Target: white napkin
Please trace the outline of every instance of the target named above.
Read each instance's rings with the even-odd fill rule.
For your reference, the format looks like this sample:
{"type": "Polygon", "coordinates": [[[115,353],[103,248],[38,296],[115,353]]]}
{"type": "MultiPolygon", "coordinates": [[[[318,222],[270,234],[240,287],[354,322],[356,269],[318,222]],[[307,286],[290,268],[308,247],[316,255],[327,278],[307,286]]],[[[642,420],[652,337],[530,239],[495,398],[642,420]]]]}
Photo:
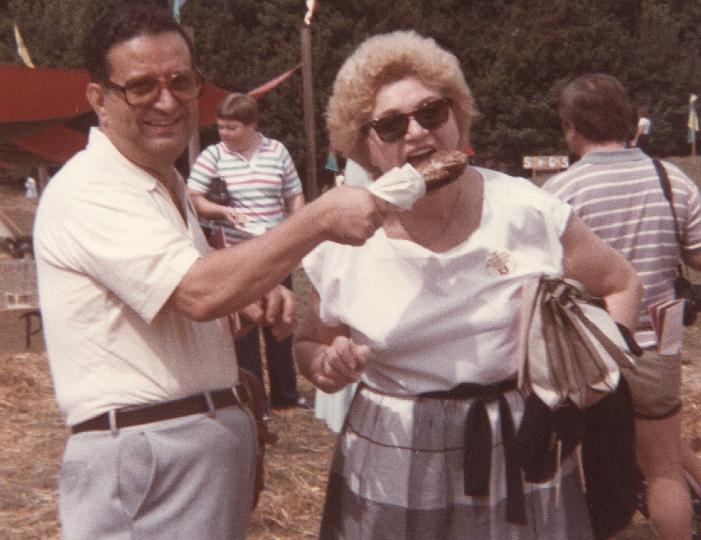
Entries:
{"type": "Polygon", "coordinates": [[[421,174],[410,164],[407,163],[400,168],[396,167],[383,175],[373,182],[368,188],[374,195],[403,210],[409,210],[417,200],[426,193],[426,187],[425,182],[421,174]]]}
{"type": "Polygon", "coordinates": [[[243,232],[248,236],[254,237],[255,236],[259,236],[265,233],[267,230],[265,226],[260,224],[257,225],[253,224],[242,223],[244,224],[239,224],[235,226],[236,229],[243,232]]]}

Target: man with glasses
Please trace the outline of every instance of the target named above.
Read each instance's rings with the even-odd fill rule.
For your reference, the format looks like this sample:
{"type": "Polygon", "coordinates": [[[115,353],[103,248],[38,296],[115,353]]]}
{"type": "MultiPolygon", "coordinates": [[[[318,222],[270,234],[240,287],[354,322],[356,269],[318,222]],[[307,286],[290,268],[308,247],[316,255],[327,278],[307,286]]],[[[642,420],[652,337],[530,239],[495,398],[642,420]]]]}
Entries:
{"type": "Polygon", "coordinates": [[[182,179],[173,167],[196,126],[197,99],[204,81],[193,65],[192,44],[169,14],[146,5],[122,6],[98,21],[85,43],[86,63],[91,77],[86,93],[100,124],[91,130],[87,147],[66,164],[45,190],[37,213],[34,238],[46,342],[58,403],[71,431],[65,449],[59,482],[62,537],[67,540],[118,537],[212,539],[245,538],[254,492],[256,449],[254,420],[242,407],[247,398],[239,385],[232,338],[219,318],[245,309],[254,320],[271,325],[280,336],[290,333],[295,318],[293,293],[278,285],[308,251],[325,240],[361,245],[382,222],[388,208],[366,190],[342,187],[330,191],[263,236],[228,249],[209,251],[182,179]]]}

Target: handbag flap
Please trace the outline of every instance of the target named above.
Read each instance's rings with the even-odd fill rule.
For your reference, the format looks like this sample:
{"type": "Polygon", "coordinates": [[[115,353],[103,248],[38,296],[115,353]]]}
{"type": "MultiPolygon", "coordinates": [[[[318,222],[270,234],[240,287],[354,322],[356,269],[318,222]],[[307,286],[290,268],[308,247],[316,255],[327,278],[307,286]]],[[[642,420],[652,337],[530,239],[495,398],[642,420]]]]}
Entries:
{"type": "Polygon", "coordinates": [[[635,365],[631,353],[617,325],[608,312],[591,298],[578,283],[555,276],[544,275],[529,281],[523,285],[519,343],[519,387],[526,392],[533,392],[551,409],[559,408],[570,401],[580,408],[588,407],[616,388],[620,378],[620,366],[629,367],[635,365]]]}

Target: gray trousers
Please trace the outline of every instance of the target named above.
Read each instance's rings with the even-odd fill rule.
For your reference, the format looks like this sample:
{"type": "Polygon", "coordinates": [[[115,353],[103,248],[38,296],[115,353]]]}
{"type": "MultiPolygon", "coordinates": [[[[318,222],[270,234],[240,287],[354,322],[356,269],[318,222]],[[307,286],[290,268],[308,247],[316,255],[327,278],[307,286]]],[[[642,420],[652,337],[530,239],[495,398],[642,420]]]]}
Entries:
{"type": "Polygon", "coordinates": [[[255,480],[255,426],[250,413],[238,407],[227,407],[205,414],[197,414],[170,420],[126,428],[116,431],[93,431],[72,435],[68,440],[64,453],[59,482],[59,509],[63,540],[120,540],[124,539],[165,540],[185,539],[194,540],[244,539],[248,528],[255,480]]]}

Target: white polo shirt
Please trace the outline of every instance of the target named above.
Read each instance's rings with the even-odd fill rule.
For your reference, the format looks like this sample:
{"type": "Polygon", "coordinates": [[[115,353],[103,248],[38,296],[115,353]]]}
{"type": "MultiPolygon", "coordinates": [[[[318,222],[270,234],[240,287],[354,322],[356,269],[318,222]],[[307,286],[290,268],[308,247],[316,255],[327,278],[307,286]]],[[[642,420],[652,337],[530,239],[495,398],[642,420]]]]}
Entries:
{"type": "Polygon", "coordinates": [[[69,426],[114,408],[179,398],[207,390],[232,386],[238,381],[233,340],[221,321],[199,323],[173,311],[161,309],[192,264],[209,250],[182,180],[178,186],[188,211],[186,225],[162,183],[125,158],[99,129],[92,128],[87,148],[75,156],[54,176],[42,196],[35,221],[34,236],[40,300],[46,343],[57,400],[69,426]]]}

